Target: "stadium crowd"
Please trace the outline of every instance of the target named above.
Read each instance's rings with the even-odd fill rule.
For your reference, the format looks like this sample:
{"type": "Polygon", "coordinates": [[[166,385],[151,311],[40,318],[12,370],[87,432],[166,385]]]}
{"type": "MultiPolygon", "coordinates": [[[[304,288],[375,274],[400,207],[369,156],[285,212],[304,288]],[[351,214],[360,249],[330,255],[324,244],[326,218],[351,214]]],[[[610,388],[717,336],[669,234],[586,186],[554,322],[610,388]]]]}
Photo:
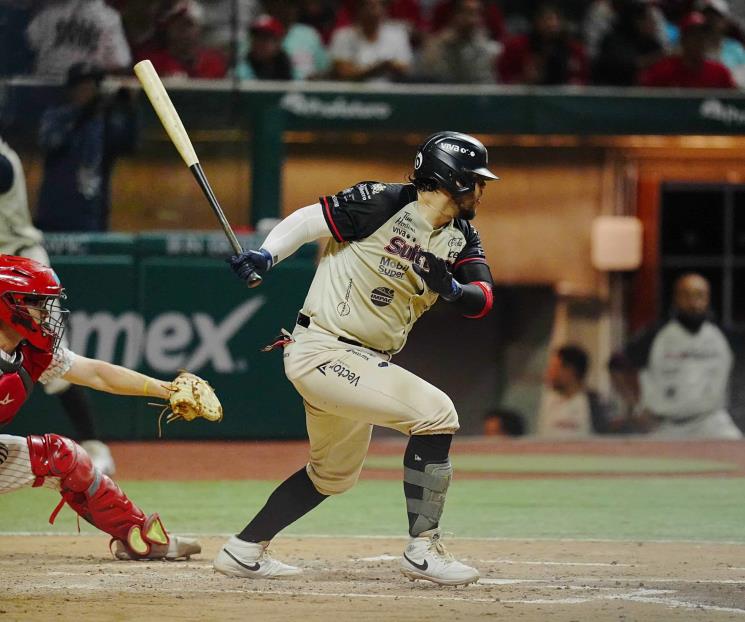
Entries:
{"type": "Polygon", "coordinates": [[[0,0],[0,76],[28,74],[63,79],[71,66],[80,61],[93,62],[109,73],[130,73],[133,62],[149,57],[161,75],[208,79],[220,78],[288,80],[325,79],[362,82],[393,82],[476,84],[580,85],[736,88],[745,85],[745,0],[565,0],[561,2],[502,0],[200,0],[0,0]]]}

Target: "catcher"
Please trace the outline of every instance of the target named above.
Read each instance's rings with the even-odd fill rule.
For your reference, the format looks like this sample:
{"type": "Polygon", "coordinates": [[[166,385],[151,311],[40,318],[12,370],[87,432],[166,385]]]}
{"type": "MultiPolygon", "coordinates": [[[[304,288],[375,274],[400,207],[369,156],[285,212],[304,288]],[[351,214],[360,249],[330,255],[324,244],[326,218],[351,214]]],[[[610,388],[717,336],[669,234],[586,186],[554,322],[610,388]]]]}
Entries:
{"type": "MultiPolygon", "coordinates": [[[[45,383],[59,377],[72,383],[115,394],[145,396],[170,401],[171,412],[167,421],[178,419],[192,420],[199,415],[214,421],[222,418],[222,410],[216,397],[206,382],[190,374],[182,374],[171,384],[107,362],[82,357],[59,345],[67,311],[61,308],[60,300],[65,296],[60,282],[53,270],[33,260],[9,255],[0,255],[0,426],[11,422],[37,382],[45,383]]],[[[52,433],[38,436],[22,437],[0,434],[0,494],[26,487],[47,487],[58,491],[62,498],[50,518],[50,524],[65,503],[88,522],[111,536],[114,555],[119,559],[172,559],[187,558],[202,551],[198,540],[168,534],[157,513],[148,515],[132,502],[110,478],[93,467],[90,457],[82,447],[68,438],[52,433]]]]}

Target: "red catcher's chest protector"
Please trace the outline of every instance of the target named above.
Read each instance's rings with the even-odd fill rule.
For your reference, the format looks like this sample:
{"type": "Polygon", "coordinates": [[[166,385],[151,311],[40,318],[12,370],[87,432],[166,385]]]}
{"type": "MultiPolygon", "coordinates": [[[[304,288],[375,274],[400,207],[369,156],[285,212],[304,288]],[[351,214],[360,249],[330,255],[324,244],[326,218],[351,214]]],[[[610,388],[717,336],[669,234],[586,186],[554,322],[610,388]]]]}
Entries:
{"type": "Polygon", "coordinates": [[[0,426],[9,423],[13,419],[30,395],[34,385],[52,360],[52,353],[44,352],[24,343],[15,352],[11,361],[0,358],[0,426]]]}

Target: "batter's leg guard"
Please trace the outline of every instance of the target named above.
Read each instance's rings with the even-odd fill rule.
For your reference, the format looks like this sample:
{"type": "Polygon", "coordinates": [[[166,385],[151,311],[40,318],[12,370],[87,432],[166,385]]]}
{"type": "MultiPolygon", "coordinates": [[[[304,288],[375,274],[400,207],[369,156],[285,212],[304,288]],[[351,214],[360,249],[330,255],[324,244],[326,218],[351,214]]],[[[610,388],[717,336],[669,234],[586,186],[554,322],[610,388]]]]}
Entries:
{"type": "Polygon", "coordinates": [[[445,498],[452,477],[453,469],[448,457],[452,435],[447,434],[411,436],[404,458],[404,490],[406,501],[410,536],[415,537],[438,526],[444,508],[445,498]]]}
{"type": "Polygon", "coordinates": [[[60,479],[62,500],[50,517],[51,524],[65,502],[80,516],[93,525],[123,543],[133,558],[149,557],[154,545],[169,545],[169,536],[157,514],[146,516],[142,510],[134,504],[108,476],[102,474],[94,468],[90,458],[83,448],[70,439],[54,434],[48,434],[41,436],[29,436],[27,440],[30,454],[32,471],[36,478],[33,486],[41,486],[45,478],[54,477],[60,479]]]}

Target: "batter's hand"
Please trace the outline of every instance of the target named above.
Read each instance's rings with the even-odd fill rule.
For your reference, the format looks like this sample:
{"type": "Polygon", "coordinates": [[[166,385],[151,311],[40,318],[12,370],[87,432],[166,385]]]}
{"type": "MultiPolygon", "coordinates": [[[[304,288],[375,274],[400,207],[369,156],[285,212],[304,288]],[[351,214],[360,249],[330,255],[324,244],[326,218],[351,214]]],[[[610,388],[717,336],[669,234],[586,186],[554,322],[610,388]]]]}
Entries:
{"type": "Polygon", "coordinates": [[[264,249],[258,251],[252,250],[246,251],[238,255],[234,255],[226,260],[235,274],[243,281],[250,283],[252,275],[257,274],[262,276],[272,267],[272,258],[270,252],[264,249]]]}
{"type": "Polygon", "coordinates": [[[418,261],[415,261],[412,265],[414,272],[422,278],[430,290],[442,296],[446,301],[451,302],[458,299],[463,293],[461,285],[453,277],[446,262],[442,259],[427,251],[420,251],[420,258],[424,260],[423,265],[418,261]]]}

